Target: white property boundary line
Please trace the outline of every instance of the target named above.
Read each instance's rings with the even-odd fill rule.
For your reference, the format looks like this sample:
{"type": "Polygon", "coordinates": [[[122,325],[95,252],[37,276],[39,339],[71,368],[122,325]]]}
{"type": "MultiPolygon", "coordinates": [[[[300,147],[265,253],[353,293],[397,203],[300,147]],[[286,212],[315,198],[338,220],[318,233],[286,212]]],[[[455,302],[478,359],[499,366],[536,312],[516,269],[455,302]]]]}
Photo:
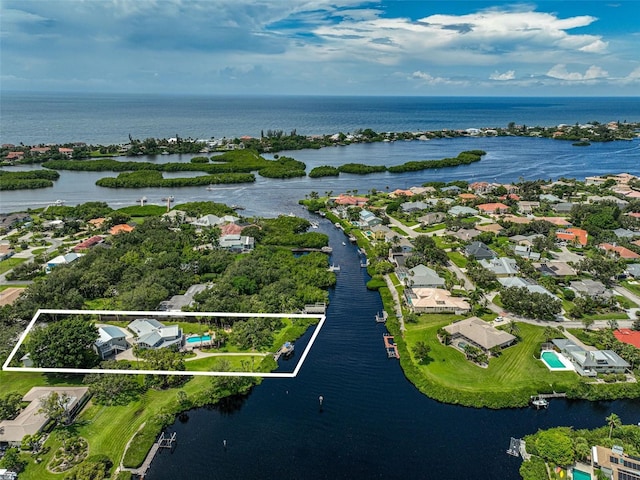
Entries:
{"type": "Polygon", "coordinates": [[[75,310],[39,309],[22,334],[2,367],[2,371],[25,372],[78,374],[99,373],[109,373],[135,375],[144,374],[158,375],[209,376],[256,377],[269,378],[293,378],[297,376],[326,319],[326,315],[302,314],[237,313],[221,312],[177,312],[155,311],[122,311],[100,310],[75,310]],[[191,371],[152,370],[87,369],[63,368],[11,367],[9,365],[41,314],[106,315],[119,315],[157,317],[228,317],[251,318],[255,317],[266,318],[317,318],[319,321],[293,372],[288,373],[260,372],[213,372],[191,371]]]}

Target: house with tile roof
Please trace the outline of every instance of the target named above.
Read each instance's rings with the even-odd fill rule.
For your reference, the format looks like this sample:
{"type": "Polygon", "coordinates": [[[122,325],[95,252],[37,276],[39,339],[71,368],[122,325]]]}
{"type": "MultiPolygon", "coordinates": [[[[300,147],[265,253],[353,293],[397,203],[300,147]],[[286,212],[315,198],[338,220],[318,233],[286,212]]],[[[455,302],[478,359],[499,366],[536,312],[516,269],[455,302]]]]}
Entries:
{"type": "Polygon", "coordinates": [[[602,243],[597,246],[606,252],[611,255],[627,260],[640,258],[640,255],[629,249],[623,246],[607,243],[602,243]]]}
{"type": "Polygon", "coordinates": [[[468,302],[462,298],[458,297],[453,297],[449,291],[437,288],[405,288],[404,293],[407,304],[413,312],[422,313],[448,313],[463,314],[469,312],[471,308],[468,302]]]}
{"type": "Polygon", "coordinates": [[[578,245],[582,246],[586,246],[588,242],[588,233],[586,230],[578,228],[565,228],[567,229],[558,230],[556,233],[556,239],[562,240],[578,245]]]}
{"type": "Polygon", "coordinates": [[[476,316],[456,322],[450,325],[443,327],[451,336],[451,341],[462,340],[481,349],[485,352],[488,352],[495,347],[504,348],[512,344],[516,341],[516,337],[508,332],[494,328],[493,326],[476,316]]]}
{"type": "Polygon", "coordinates": [[[496,214],[507,213],[509,210],[509,206],[499,202],[497,203],[489,203],[477,205],[477,209],[483,213],[490,214],[496,214]]]}

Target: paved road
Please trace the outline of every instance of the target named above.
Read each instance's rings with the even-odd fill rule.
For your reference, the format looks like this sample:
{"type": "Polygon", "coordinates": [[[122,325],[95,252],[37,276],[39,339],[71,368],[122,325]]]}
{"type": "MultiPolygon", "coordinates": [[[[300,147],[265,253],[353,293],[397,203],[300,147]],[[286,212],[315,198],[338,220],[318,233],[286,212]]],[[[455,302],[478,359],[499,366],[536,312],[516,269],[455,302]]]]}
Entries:
{"type": "Polygon", "coordinates": [[[463,280],[464,284],[464,288],[469,292],[474,290],[475,286],[466,274],[466,273],[451,261],[449,261],[447,267],[450,271],[454,273],[459,279],[463,280]]]}

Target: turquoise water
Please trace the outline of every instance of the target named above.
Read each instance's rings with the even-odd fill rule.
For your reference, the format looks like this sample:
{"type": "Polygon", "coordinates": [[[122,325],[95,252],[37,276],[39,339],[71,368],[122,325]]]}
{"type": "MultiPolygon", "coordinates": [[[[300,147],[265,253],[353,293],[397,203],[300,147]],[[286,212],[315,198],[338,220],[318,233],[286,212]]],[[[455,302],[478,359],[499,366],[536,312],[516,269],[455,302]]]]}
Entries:
{"type": "Polygon", "coordinates": [[[206,335],[201,337],[199,336],[191,337],[187,338],[187,343],[198,343],[202,341],[210,341],[211,339],[212,338],[208,335],[206,335]]]}
{"type": "Polygon", "coordinates": [[[541,356],[542,360],[550,367],[548,368],[554,369],[565,368],[565,365],[560,361],[555,352],[549,351],[544,351],[541,356]]]}
{"type": "Polygon", "coordinates": [[[590,474],[582,471],[581,470],[573,469],[573,479],[576,480],[591,480],[592,478],[590,474]]]}

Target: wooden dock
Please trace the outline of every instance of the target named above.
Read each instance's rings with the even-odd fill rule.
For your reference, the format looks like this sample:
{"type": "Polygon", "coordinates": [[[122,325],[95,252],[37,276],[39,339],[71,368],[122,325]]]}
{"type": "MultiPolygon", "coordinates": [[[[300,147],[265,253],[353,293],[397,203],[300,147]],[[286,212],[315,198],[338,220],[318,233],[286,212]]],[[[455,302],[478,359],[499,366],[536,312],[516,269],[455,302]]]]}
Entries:
{"type": "Polygon", "coordinates": [[[132,472],[132,476],[136,476],[143,479],[151,465],[152,462],[160,448],[173,448],[173,445],[176,440],[176,435],[175,431],[170,437],[166,437],[163,431],[157,442],[154,443],[141,466],[137,468],[130,468],[120,465],[120,470],[132,472]]]}
{"type": "Polygon", "coordinates": [[[389,334],[383,334],[384,345],[387,352],[388,358],[395,358],[399,359],[400,358],[397,346],[394,341],[394,337],[389,334]]]}
{"type": "Polygon", "coordinates": [[[541,399],[560,398],[566,398],[566,393],[562,392],[555,392],[551,393],[543,394],[538,394],[537,397],[541,399]]]}

